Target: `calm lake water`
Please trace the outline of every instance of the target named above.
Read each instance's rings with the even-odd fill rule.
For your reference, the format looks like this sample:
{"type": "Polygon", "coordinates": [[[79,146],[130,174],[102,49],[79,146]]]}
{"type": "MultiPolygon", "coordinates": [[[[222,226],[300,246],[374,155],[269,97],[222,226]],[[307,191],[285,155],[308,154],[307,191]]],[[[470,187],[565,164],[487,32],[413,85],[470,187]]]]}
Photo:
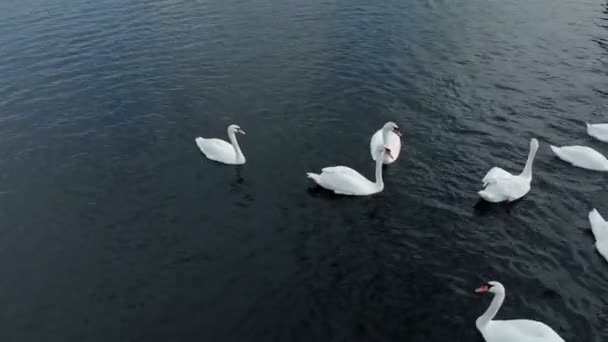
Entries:
{"type": "Polygon", "coordinates": [[[588,138],[583,122],[608,122],[608,5],[605,0],[504,0],[269,1],[3,0],[0,6],[0,341],[338,341],[481,342],[474,322],[491,300],[473,295],[473,289],[492,278],[504,283],[509,294],[498,318],[532,318],[548,323],[568,341],[608,341],[608,263],[596,252],[586,213],[594,207],[608,217],[607,175],[567,166],[552,155],[547,144],[585,144],[608,155],[608,145],[588,138]],[[368,148],[370,136],[389,119],[401,125],[404,132],[401,158],[385,170],[385,192],[368,198],[340,198],[315,188],[304,174],[331,165],[348,165],[371,177],[374,171],[368,148]],[[541,140],[531,192],[514,206],[475,206],[482,176],[495,164],[517,173],[524,165],[530,137],[541,140]],[[224,137],[227,124],[237,123],[249,133],[239,140],[249,163],[237,168],[208,162],[193,143],[196,136],[224,137]]]}

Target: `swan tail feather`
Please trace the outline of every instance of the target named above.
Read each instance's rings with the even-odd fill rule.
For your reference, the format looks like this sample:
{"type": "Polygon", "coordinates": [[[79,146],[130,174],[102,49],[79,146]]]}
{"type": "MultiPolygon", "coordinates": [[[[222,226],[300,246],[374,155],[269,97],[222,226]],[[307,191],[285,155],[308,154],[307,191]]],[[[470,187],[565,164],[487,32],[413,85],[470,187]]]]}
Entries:
{"type": "Polygon", "coordinates": [[[550,145],[550,148],[555,155],[560,156],[560,148],[553,145],[550,145]]]}
{"type": "Polygon", "coordinates": [[[308,174],[307,172],[307,177],[314,180],[317,183],[319,183],[320,179],[320,175],[318,174],[313,173],[309,172],[308,174]]]}
{"type": "Polygon", "coordinates": [[[197,145],[203,154],[208,157],[208,154],[206,150],[205,149],[205,139],[201,137],[197,137],[196,139],[195,137],[195,141],[197,145]]]}
{"type": "Polygon", "coordinates": [[[598,209],[593,209],[589,214],[589,220],[592,226],[599,226],[605,223],[605,221],[602,216],[601,216],[597,210],[598,209]]]}

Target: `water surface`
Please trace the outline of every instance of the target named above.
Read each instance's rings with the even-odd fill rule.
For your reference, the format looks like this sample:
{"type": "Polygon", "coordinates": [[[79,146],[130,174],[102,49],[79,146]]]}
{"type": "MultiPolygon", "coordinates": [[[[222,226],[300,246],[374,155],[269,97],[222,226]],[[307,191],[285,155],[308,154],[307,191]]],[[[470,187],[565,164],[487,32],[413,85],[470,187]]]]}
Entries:
{"type": "Polygon", "coordinates": [[[586,213],[594,207],[608,217],[606,175],[568,166],[551,155],[547,144],[585,144],[607,155],[608,145],[587,137],[583,122],[608,122],[608,14],[606,1],[535,0],[273,1],[6,0],[0,4],[0,337],[4,341],[483,341],[473,324],[491,300],[474,296],[472,289],[493,278],[506,284],[508,296],[499,318],[533,318],[548,323],[568,341],[607,341],[608,265],[594,249],[586,213]],[[368,198],[339,198],[314,188],[304,173],[337,164],[352,166],[367,176],[374,175],[368,149],[369,137],[389,119],[403,126],[403,149],[399,161],[385,170],[386,191],[368,198]],[[482,176],[495,164],[517,173],[524,165],[531,137],[541,140],[531,193],[514,206],[475,206],[482,176]],[[249,133],[240,141],[249,163],[239,169],[205,161],[194,144],[195,136],[223,137],[229,123],[238,123],[249,133]]]}

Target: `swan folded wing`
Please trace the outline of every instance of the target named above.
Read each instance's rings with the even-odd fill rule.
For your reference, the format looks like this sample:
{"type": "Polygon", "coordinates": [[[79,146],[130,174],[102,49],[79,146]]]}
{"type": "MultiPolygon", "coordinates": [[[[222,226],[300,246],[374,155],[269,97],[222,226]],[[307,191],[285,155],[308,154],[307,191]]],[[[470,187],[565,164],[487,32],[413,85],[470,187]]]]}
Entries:
{"type": "MultiPolygon", "coordinates": [[[[386,147],[388,147],[391,151],[391,153],[393,157],[392,159],[397,159],[400,153],[401,147],[401,140],[399,136],[393,132],[390,132],[390,133],[386,142],[385,143],[386,147]]],[[[385,155],[385,158],[389,158],[390,159],[391,158],[385,155]]]]}
{"type": "Polygon", "coordinates": [[[485,186],[489,183],[495,182],[497,179],[504,178],[512,177],[512,174],[499,167],[493,167],[493,168],[489,170],[482,180],[483,185],[485,186]]]}
{"type": "Polygon", "coordinates": [[[589,219],[591,226],[593,234],[596,240],[595,246],[599,253],[608,261],[608,224],[602,217],[596,209],[593,209],[589,214],[589,219]]]}
{"type": "Polygon", "coordinates": [[[599,124],[588,124],[587,122],[587,126],[589,130],[590,129],[597,131],[604,132],[608,133],[608,125],[607,123],[599,124]]]}
{"type": "Polygon", "coordinates": [[[599,170],[604,168],[608,161],[602,154],[589,147],[576,145],[574,146],[568,146],[560,147],[550,146],[553,152],[561,159],[572,164],[572,165],[593,170],[599,170]]]}
{"type": "Polygon", "coordinates": [[[494,335],[496,341],[538,342],[564,342],[564,340],[552,329],[544,323],[531,320],[519,319],[517,320],[495,320],[490,323],[491,327],[487,331],[494,335]]]}
{"type": "Polygon", "coordinates": [[[589,135],[594,137],[602,141],[608,141],[608,124],[588,124],[587,122],[587,131],[589,135]]]}
{"type": "Polygon", "coordinates": [[[591,225],[592,231],[597,241],[604,241],[608,242],[608,221],[607,223],[595,208],[589,214],[589,220],[591,225]]]}
{"type": "Polygon", "coordinates": [[[372,183],[359,173],[353,169],[343,166],[336,166],[332,167],[327,167],[322,169],[321,178],[323,183],[330,187],[335,192],[341,194],[357,194],[365,190],[365,188],[372,184],[372,183]]]}
{"type": "Polygon", "coordinates": [[[501,201],[513,201],[519,199],[529,191],[529,183],[525,183],[518,177],[510,175],[506,177],[494,179],[488,183],[484,190],[480,191],[480,195],[488,197],[490,201],[494,202],[501,201]]]}
{"type": "Polygon", "coordinates": [[[229,157],[235,158],[235,154],[233,146],[229,143],[223,140],[215,138],[207,139],[201,138],[197,138],[196,142],[198,146],[201,150],[208,158],[216,160],[219,159],[223,160],[229,157]]]}

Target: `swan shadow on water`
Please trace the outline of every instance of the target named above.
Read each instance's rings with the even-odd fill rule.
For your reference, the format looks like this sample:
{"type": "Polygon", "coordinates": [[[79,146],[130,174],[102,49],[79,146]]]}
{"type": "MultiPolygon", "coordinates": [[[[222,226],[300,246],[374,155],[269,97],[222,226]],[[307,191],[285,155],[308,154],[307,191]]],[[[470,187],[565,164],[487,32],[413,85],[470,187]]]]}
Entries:
{"type": "Polygon", "coordinates": [[[517,205],[523,201],[523,197],[511,202],[492,203],[484,200],[480,197],[474,206],[474,214],[477,216],[484,216],[491,213],[502,212],[510,213],[513,208],[517,205]]]}
{"type": "Polygon", "coordinates": [[[349,196],[339,195],[330,190],[325,189],[322,187],[318,185],[308,186],[307,192],[311,197],[315,197],[320,198],[335,200],[346,197],[355,197],[353,196],[349,196]]]}
{"type": "Polygon", "coordinates": [[[306,192],[312,197],[321,198],[331,200],[353,200],[360,199],[358,200],[369,199],[373,199],[382,196],[382,192],[374,194],[364,196],[342,195],[337,194],[331,190],[326,189],[316,184],[308,187],[306,192]]]}

